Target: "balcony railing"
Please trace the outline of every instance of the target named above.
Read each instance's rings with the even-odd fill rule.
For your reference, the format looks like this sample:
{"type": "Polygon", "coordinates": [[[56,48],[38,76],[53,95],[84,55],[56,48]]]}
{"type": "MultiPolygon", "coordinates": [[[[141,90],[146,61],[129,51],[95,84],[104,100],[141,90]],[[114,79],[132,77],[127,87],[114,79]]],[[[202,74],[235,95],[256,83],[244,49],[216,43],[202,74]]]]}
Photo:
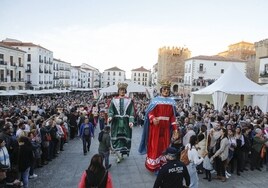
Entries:
{"type": "Polygon", "coordinates": [[[0,60],[0,65],[7,65],[7,62],[2,60],[0,60]]]}
{"type": "Polygon", "coordinates": [[[24,71],[27,73],[31,73],[32,72],[31,69],[29,69],[24,71]]]}
{"type": "Polygon", "coordinates": [[[9,65],[15,67],[16,66],[16,62],[15,64],[14,62],[9,65]]]}
{"type": "Polygon", "coordinates": [[[43,63],[43,60],[39,59],[39,63],[43,63]]]}
{"type": "Polygon", "coordinates": [[[24,79],[22,78],[18,78],[18,82],[24,82],[24,79]]]}
{"type": "Polygon", "coordinates": [[[32,84],[32,82],[30,81],[25,81],[26,84],[32,84]]]}
{"type": "Polygon", "coordinates": [[[39,81],[39,84],[43,84],[43,81],[39,81]]]}
{"type": "Polygon", "coordinates": [[[23,64],[19,64],[19,67],[24,67],[24,65],[23,64]]]}
{"type": "Polygon", "coordinates": [[[0,82],[7,82],[7,78],[0,78],[0,82]]]}
{"type": "Polygon", "coordinates": [[[201,74],[202,74],[206,73],[206,69],[204,68],[202,69],[198,69],[197,72],[201,74]]]}
{"type": "Polygon", "coordinates": [[[41,70],[39,70],[39,73],[43,73],[43,71],[41,70]]]}
{"type": "Polygon", "coordinates": [[[59,76],[54,76],[53,78],[54,80],[58,80],[59,78],[59,76]]]}

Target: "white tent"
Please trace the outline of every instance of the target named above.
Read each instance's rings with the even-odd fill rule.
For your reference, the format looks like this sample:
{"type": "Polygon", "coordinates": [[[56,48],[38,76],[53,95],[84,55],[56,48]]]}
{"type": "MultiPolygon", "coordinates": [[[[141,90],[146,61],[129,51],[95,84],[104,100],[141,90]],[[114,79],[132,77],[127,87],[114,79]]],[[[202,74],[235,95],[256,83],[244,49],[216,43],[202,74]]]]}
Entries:
{"type": "Polygon", "coordinates": [[[226,101],[232,103],[240,101],[241,95],[245,95],[253,97],[252,104],[250,105],[257,105],[264,111],[268,111],[267,102],[264,104],[260,102],[260,98],[268,97],[268,89],[257,84],[248,79],[243,73],[238,70],[234,64],[231,64],[224,74],[217,80],[212,84],[203,89],[198,91],[192,92],[192,102],[200,101],[201,103],[200,99],[206,100],[212,97],[213,104],[216,110],[221,110],[223,106],[226,101]]]}
{"type": "MultiPolygon", "coordinates": [[[[143,86],[135,83],[133,82],[123,82],[128,84],[127,90],[127,94],[130,95],[134,93],[145,93],[149,98],[149,94],[146,88],[146,87],[143,86]]],[[[101,96],[103,94],[109,94],[116,93],[118,92],[118,88],[117,85],[114,85],[110,86],[106,88],[101,89],[100,92],[101,96]]]]}

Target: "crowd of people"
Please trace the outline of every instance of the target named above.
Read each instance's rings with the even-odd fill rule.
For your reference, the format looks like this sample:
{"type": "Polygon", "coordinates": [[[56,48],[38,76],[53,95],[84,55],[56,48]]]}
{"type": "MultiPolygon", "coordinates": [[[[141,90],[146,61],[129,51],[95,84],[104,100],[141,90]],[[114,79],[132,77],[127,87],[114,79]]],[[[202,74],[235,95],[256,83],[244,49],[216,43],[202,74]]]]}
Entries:
{"type": "Polygon", "coordinates": [[[166,82],[161,85],[160,95],[150,101],[144,96],[137,95],[132,98],[126,97],[127,85],[123,84],[118,85],[118,97],[106,97],[98,101],[89,93],[76,93],[35,96],[29,96],[1,101],[0,112],[0,185],[28,188],[29,179],[39,177],[34,172],[36,168],[41,168],[59,155],[64,151],[64,145],[76,137],[80,137],[83,144],[81,150],[85,156],[90,150],[91,138],[95,136],[95,128],[99,125],[102,135],[98,137],[99,143],[98,154],[94,155],[88,168],[83,175],[81,188],[90,182],[87,177],[93,178],[93,184],[101,187],[112,186],[111,174],[107,171],[111,166],[109,159],[110,151],[116,154],[118,164],[122,161],[124,155],[128,155],[131,149],[132,127],[139,126],[143,127],[139,152],[146,155],[145,167],[157,175],[154,187],[177,187],[182,184],[184,177],[187,187],[198,187],[198,179],[202,173],[204,178],[209,182],[215,179],[224,182],[234,174],[239,176],[249,170],[263,171],[265,166],[268,171],[266,151],[268,147],[268,112],[263,112],[256,106],[242,106],[238,103],[232,104],[226,103],[221,111],[215,111],[213,105],[208,102],[203,104],[197,103],[190,107],[185,100],[175,101],[170,98],[170,84],[166,82]],[[180,152],[187,149],[189,162],[185,164],[180,161],[180,152]],[[179,176],[180,181],[170,181],[179,176]]]}

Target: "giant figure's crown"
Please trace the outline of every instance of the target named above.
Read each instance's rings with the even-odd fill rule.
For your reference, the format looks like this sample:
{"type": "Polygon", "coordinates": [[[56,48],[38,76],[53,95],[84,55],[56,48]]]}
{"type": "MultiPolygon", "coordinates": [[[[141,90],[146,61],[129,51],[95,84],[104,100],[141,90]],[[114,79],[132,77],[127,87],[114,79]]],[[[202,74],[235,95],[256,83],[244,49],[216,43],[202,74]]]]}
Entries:
{"type": "Polygon", "coordinates": [[[117,87],[118,85],[118,89],[124,88],[122,89],[127,89],[128,85],[127,83],[118,83],[117,87]]]}
{"type": "Polygon", "coordinates": [[[167,80],[162,80],[160,83],[161,87],[171,87],[171,82],[167,80]]]}

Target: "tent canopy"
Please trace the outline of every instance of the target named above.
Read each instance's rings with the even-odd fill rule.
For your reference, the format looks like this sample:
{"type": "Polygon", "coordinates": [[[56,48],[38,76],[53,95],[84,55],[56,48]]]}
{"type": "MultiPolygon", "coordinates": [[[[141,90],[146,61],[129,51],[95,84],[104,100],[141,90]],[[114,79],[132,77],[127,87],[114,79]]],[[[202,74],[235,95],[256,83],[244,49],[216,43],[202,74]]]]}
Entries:
{"type": "Polygon", "coordinates": [[[221,110],[223,106],[227,99],[228,95],[250,95],[257,96],[255,95],[264,96],[268,96],[268,89],[261,86],[248,79],[242,72],[238,70],[234,64],[231,64],[224,74],[217,80],[212,84],[203,89],[202,89],[198,91],[192,92],[192,101],[194,102],[196,97],[204,95],[211,95],[216,110],[221,110]]]}

